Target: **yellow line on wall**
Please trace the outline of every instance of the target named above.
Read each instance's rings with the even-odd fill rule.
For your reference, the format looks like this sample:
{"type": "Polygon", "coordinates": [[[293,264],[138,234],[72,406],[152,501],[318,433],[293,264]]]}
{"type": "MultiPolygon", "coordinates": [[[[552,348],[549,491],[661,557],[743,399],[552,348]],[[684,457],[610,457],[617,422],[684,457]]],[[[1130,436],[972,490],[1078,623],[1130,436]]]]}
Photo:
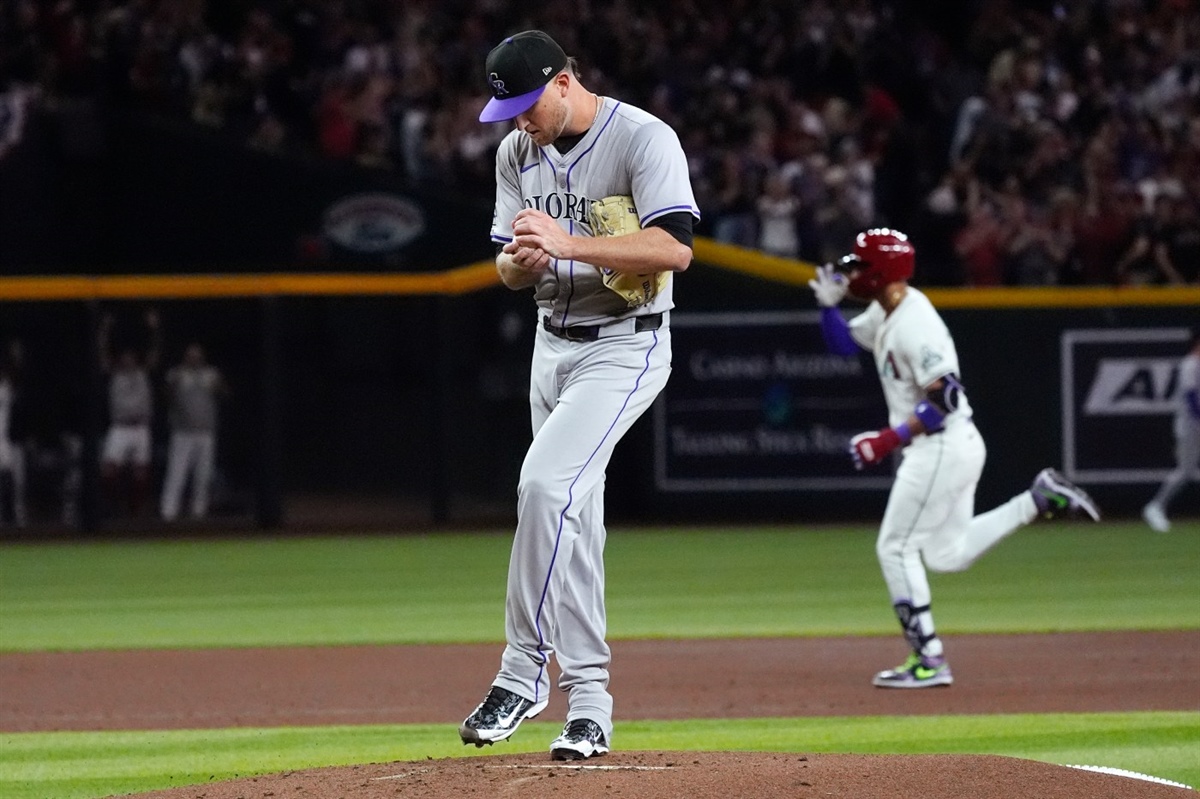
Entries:
{"type": "Polygon", "coordinates": [[[698,262],[782,283],[805,286],[815,275],[815,267],[811,263],[769,255],[760,251],[720,242],[706,238],[697,238],[694,243],[694,253],[698,262]]]}
{"type": "MultiPolygon", "coordinates": [[[[299,296],[444,295],[457,296],[501,285],[493,261],[488,260],[440,272],[408,273],[333,273],[311,274],[288,273],[10,277],[0,278],[0,301],[49,301],[107,299],[217,299],[284,295],[299,296]]],[[[1088,287],[999,287],[923,289],[940,308],[1006,308],[1156,306],[1200,306],[1200,286],[1088,287]]],[[[814,275],[814,265],[704,238],[695,239],[695,253],[699,266],[717,268],[808,290],[807,283],[814,275]]]]}
{"type": "Polygon", "coordinates": [[[936,306],[943,308],[972,308],[1109,307],[1132,306],[1194,306],[1200,311],[1200,286],[1141,286],[1133,287],[1080,286],[1076,287],[1005,287],[922,289],[936,306]]]}
{"type": "MultiPolygon", "coordinates": [[[[1078,287],[999,287],[921,288],[940,308],[1000,308],[1152,306],[1195,306],[1200,310],[1200,286],[1156,286],[1134,287],[1082,286],[1078,287]]],[[[811,263],[772,256],[758,251],[705,239],[697,239],[694,248],[697,260],[708,265],[785,284],[804,287],[815,274],[815,266],[811,263]]]]}
{"type": "Polygon", "coordinates": [[[442,272],[425,273],[315,274],[207,274],[23,277],[0,278],[0,300],[33,301],[111,299],[214,299],[282,295],[330,296],[335,295],[458,295],[500,284],[494,262],[486,261],[442,272]]]}

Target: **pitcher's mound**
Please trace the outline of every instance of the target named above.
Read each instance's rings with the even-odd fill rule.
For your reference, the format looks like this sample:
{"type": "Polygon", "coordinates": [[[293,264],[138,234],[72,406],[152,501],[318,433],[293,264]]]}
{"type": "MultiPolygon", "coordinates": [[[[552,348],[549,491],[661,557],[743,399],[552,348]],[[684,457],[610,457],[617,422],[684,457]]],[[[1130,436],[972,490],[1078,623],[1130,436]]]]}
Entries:
{"type": "Polygon", "coordinates": [[[806,799],[893,799],[906,796],[945,799],[1011,799],[1018,796],[1045,799],[1091,799],[1120,796],[1124,799],[1186,799],[1197,796],[1195,791],[1132,776],[1103,773],[1009,757],[985,755],[866,755],[710,752],[619,752],[577,763],[553,762],[544,754],[482,756],[315,769],[139,794],[139,799],[257,799],[261,797],[344,797],[348,799],[452,799],[511,796],[523,799],[593,799],[597,797],[719,799],[738,797],[806,799]]]}

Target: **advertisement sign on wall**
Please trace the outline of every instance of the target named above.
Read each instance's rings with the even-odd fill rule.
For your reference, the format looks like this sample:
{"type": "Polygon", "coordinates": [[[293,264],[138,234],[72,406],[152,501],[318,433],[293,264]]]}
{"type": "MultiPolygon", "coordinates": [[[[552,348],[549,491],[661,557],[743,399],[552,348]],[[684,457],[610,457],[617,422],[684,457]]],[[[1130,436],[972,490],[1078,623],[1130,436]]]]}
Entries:
{"type": "Polygon", "coordinates": [[[1163,480],[1174,464],[1172,428],[1178,364],[1190,335],[1186,328],[1128,329],[1073,329],[1061,333],[1063,462],[1068,477],[1090,483],[1149,483],[1163,480]]]}
{"type": "Polygon", "coordinates": [[[891,483],[890,472],[856,472],[848,455],[848,441],[854,434],[886,425],[886,410],[871,358],[866,352],[849,359],[827,353],[821,337],[818,312],[674,313],[671,318],[674,372],[654,411],[656,485],[666,492],[739,491],[777,491],[819,489],[886,489],[891,483]]]}

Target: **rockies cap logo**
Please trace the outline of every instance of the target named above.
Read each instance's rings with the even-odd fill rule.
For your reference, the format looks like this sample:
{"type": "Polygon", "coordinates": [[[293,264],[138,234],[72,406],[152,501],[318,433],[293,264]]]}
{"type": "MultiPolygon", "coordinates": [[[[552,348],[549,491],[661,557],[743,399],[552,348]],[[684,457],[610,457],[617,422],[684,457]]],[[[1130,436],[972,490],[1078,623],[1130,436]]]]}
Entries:
{"type": "Polygon", "coordinates": [[[533,106],[556,74],[568,66],[568,58],[559,45],[543,31],[531,30],[515,34],[505,39],[488,53],[484,70],[492,97],[479,116],[481,122],[493,122],[513,119],[533,106]]]}

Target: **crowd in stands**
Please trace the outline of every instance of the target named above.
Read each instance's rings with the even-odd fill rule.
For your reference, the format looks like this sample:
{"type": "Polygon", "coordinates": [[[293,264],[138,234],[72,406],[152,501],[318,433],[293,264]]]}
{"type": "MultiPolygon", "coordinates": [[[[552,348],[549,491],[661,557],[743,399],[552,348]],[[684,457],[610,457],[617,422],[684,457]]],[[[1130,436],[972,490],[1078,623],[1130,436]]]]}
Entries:
{"type": "Polygon", "coordinates": [[[703,217],[699,234],[785,256],[823,263],[846,251],[857,229],[886,224],[909,232],[919,246],[919,281],[938,285],[1159,284],[1200,282],[1200,7],[1192,0],[1077,0],[1058,3],[1005,0],[923,3],[892,0],[685,0],[532,5],[505,0],[56,0],[9,0],[0,15],[0,91],[37,88],[43,98],[92,95],[113,106],[182,118],[222,131],[243,145],[284,153],[306,153],[395,172],[402,180],[491,196],[494,147],[509,128],[476,122],[487,96],[481,68],[488,50],[504,35],[534,26],[550,31],[580,62],[588,87],[646,108],[673,126],[684,144],[703,217]]]}

